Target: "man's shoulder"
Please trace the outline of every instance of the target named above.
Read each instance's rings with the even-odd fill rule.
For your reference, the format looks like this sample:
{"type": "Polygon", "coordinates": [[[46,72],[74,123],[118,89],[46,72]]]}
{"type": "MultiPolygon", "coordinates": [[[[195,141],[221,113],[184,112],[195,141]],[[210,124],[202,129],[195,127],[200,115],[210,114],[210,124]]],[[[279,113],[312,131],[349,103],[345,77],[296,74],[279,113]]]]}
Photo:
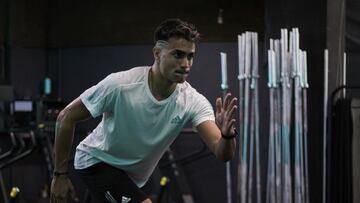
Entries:
{"type": "Polygon", "coordinates": [[[186,97],[189,101],[198,102],[199,100],[206,99],[198,90],[191,86],[191,84],[185,81],[185,82],[180,84],[179,89],[180,95],[178,96],[182,97],[186,97]]]}
{"type": "Polygon", "coordinates": [[[129,74],[133,74],[138,75],[136,74],[143,75],[147,72],[145,71],[148,71],[150,67],[148,66],[138,66],[131,68],[123,72],[128,72],[129,74]]]}
{"type": "Polygon", "coordinates": [[[148,71],[149,67],[150,66],[136,66],[138,67],[133,67],[128,69],[119,71],[114,73],[111,73],[117,76],[126,75],[130,75],[134,76],[141,75],[145,75],[147,69],[148,71]]]}
{"type": "Polygon", "coordinates": [[[212,111],[212,106],[211,104],[205,96],[196,89],[186,82],[179,84],[179,94],[177,99],[177,103],[186,107],[189,111],[193,113],[197,113],[209,110],[212,111]]]}
{"type": "Polygon", "coordinates": [[[180,93],[187,95],[192,94],[200,94],[195,88],[191,86],[191,84],[186,81],[180,84],[179,85],[179,89],[180,93]]]}
{"type": "Polygon", "coordinates": [[[144,79],[146,72],[148,69],[148,67],[146,66],[140,66],[138,67],[134,67],[130,69],[113,73],[109,75],[113,82],[117,84],[121,84],[125,85],[142,82],[144,79]]]}

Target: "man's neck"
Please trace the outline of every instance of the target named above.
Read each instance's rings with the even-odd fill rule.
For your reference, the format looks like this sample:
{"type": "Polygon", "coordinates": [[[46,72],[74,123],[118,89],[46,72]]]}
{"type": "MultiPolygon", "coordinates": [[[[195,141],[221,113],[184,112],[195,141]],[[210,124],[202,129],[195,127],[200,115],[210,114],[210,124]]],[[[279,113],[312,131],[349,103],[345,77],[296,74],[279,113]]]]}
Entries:
{"type": "Polygon", "coordinates": [[[156,99],[160,101],[161,100],[163,100],[169,97],[173,92],[176,88],[176,85],[178,84],[169,81],[162,77],[158,69],[153,65],[150,70],[149,73],[149,87],[151,92],[156,99]]]}

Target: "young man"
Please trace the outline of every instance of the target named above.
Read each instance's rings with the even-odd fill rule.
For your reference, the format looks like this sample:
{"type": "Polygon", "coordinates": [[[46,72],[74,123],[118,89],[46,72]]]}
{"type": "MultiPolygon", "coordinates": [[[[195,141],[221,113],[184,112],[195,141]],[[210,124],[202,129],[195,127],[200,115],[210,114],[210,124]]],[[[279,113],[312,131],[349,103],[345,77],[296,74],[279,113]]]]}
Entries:
{"type": "Polygon", "coordinates": [[[225,98],[223,103],[219,97],[216,102],[216,123],[212,107],[205,97],[197,92],[186,80],[191,68],[195,51],[195,44],[199,38],[199,34],[193,25],[177,19],[168,19],[161,23],[156,30],[154,36],[155,45],[152,52],[155,60],[153,66],[136,67],[129,70],[111,74],[96,85],[88,89],[66,107],[60,114],[57,120],[55,142],[55,169],[51,187],[51,202],[65,202],[68,196],[75,198],[75,192],[72,184],[67,175],[69,154],[72,142],[76,122],[92,117],[103,116],[101,122],[93,132],[89,135],[77,146],[74,162],[75,169],[88,188],[95,199],[99,202],[110,202],[151,203],[150,199],[139,189],[145,184],[162,155],[180,132],[186,123],[190,121],[199,133],[201,137],[217,158],[227,162],[233,157],[236,146],[235,138],[235,123],[234,114],[236,110],[236,98],[231,98],[229,93],[225,98]]]}

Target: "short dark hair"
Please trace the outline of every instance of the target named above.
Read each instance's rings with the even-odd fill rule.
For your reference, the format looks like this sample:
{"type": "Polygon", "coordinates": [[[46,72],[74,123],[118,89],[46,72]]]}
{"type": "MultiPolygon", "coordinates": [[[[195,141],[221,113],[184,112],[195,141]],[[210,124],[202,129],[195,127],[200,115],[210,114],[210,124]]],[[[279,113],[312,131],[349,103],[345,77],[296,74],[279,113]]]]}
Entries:
{"type": "Polygon", "coordinates": [[[192,42],[197,42],[200,38],[200,33],[199,33],[194,25],[190,23],[183,21],[179,19],[166,19],[165,21],[161,22],[154,32],[154,43],[155,43],[159,40],[163,40],[168,41],[169,38],[174,37],[180,37],[192,42]]]}

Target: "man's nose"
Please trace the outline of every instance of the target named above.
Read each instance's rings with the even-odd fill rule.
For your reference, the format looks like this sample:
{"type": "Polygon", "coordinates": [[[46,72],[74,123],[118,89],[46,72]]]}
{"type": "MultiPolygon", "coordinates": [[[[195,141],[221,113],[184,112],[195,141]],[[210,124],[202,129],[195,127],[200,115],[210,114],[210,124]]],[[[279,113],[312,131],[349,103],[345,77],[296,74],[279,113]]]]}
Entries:
{"type": "Polygon", "coordinates": [[[192,59],[185,58],[181,60],[181,67],[186,68],[184,69],[189,69],[191,67],[192,63],[192,59]]]}

